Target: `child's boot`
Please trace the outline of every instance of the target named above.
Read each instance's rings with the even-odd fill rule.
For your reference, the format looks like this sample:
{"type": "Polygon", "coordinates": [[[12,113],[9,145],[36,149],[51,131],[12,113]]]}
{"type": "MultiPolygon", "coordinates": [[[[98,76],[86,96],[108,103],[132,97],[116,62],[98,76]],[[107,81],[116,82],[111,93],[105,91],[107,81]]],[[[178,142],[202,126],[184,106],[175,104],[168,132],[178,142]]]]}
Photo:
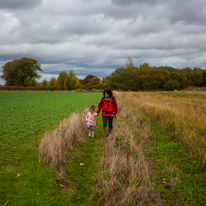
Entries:
{"type": "Polygon", "coordinates": [[[91,131],[89,129],[89,133],[88,136],[91,136],[91,131]]]}
{"type": "Polygon", "coordinates": [[[104,132],[105,130],[106,139],[108,136],[108,128],[106,127],[104,127],[104,132]]]}
{"type": "Polygon", "coordinates": [[[92,132],[92,137],[94,137],[94,132],[92,132]]]}

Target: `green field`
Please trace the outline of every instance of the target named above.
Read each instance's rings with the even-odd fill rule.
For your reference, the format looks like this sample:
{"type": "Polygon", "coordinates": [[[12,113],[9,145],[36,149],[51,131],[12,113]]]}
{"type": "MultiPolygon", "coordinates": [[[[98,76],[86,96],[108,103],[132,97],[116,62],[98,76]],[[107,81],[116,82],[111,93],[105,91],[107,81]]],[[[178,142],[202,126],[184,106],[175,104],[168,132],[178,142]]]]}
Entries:
{"type": "MultiPolygon", "coordinates": [[[[0,201],[0,205],[26,205],[30,206],[43,205],[63,206],[72,205],[106,205],[119,205],[127,189],[135,189],[136,199],[133,195],[130,204],[126,205],[206,205],[205,195],[206,177],[205,167],[197,164],[189,152],[196,147],[188,149],[187,144],[178,140],[180,135],[175,136],[170,127],[175,125],[168,124],[180,111],[187,118],[175,118],[184,125],[180,127],[181,131],[192,131],[196,115],[199,121],[194,128],[198,128],[201,122],[205,124],[205,118],[200,118],[205,110],[204,97],[202,93],[194,93],[194,98],[192,94],[168,92],[159,94],[155,92],[126,93],[127,99],[124,92],[115,93],[119,109],[117,117],[114,121],[114,129],[110,139],[105,144],[101,116],[97,116],[97,123],[94,138],[88,137],[86,133],[82,137],[82,142],[73,149],[67,151],[67,162],[63,168],[65,176],[60,176],[61,172],[55,171],[43,163],[38,161],[38,150],[36,144],[36,130],[38,143],[40,142],[44,133],[57,127],[63,118],[67,118],[73,112],[80,112],[92,104],[97,104],[103,94],[99,93],[51,92],[46,93],[30,92],[0,92],[0,201]],[[111,155],[117,156],[122,166],[117,164],[115,179],[109,169],[111,164],[105,164],[105,160],[111,160],[111,155]],[[132,132],[128,136],[134,135],[132,144],[127,144],[130,139],[124,140],[128,132],[132,132]],[[172,117],[163,112],[165,107],[175,112],[172,117]],[[136,164],[131,164],[131,173],[126,170],[132,158],[136,164]],[[193,114],[193,119],[190,125],[189,114],[193,114]],[[140,178],[131,180],[133,173],[140,178]],[[155,104],[158,109],[153,110],[155,104]],[[139,167],[135,166],[139,161],[139,167]],[[156,112],[159,118],[155,117],[156,112]],[[125,152],[124,156],[120,152],[125,152]],[[142,159],[145,154],[144,162],[142,159]],[[113,141],[114,145],[110,147],[113,141]]],[[[177,132],[180,124],[177,122],[175,130],[177,132]]]]}
{"type": "Polygon", "coordinates": [[[97,104],[103,94],[99,93],[88,93],[60,92],[56,93],[50,92],[43,93],[35,92],[0,92],[0,166],[0,205],[4,205],[8,201],[7,205],[68,205],[70,201],[67,193],[58,186],[55,180],[56,173],[42,163],[38,163],[38,151],[35,146],[36,130],[38,134],[38,143],[47,129],[50,130],[61,122],[62,118],[67,118],[72,112],[80,112],[92,104],[97,104]]]}

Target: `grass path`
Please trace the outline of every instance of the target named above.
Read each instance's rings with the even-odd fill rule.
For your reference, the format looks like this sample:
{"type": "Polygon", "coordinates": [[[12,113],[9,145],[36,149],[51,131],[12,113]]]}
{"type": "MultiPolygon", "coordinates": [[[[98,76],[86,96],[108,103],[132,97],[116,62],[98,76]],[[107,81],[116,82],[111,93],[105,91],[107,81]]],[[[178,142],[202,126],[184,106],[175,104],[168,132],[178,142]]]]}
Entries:
{"type": "Polygon", "coordinates": [[[91,196],[93,190],[97,182],[97,175],[96,175],[99,169],[99,156],[101,144],[101,139],[104,135],[102,125],[101,115],[100,114],[97,118],[97,124],[95,127],[95,137],[93,138],[86,135],[84,138],[84,143],[73,150],[69,152],[68,160],[66,168],[66,174],[68,177],[70,181],[74,182],[75,186],[77,190],[73,195],[72,201],[72,205],[94,205],[95,201],[95,197],[91,196]],[[82,163],[85,165],[80,165],[80,163],[82,163]]]}

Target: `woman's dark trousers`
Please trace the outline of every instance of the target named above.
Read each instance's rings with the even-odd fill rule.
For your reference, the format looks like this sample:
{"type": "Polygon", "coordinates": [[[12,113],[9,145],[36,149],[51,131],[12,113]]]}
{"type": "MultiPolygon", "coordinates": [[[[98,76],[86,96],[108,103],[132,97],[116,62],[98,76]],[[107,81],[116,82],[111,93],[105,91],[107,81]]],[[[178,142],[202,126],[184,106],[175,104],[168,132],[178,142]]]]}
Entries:
{"type": "Polygon", "coordinates": [[[103,127],[105,131],[106,137],[108,137],[110,132],[111,132],[111,131],[113,127],[112,125],[113,119],[115,117],[107,116],[102,115],[103,123],[103,127]],[[109,125],[109,132],[107,126],[107,125],[107,121],[109,125]]]}

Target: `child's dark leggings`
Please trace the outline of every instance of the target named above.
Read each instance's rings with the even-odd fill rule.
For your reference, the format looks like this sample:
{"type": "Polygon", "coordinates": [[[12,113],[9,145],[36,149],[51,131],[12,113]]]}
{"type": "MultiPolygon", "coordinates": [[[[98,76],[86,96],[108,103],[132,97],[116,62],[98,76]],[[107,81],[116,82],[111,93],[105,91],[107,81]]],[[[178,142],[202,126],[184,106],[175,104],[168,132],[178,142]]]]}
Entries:
{"type": "Polygon", "coordinates": [[[109,128],[113,129],[111,128],[114,128],[112,126],[113,118],[115,117],[107,116],[102,115],[103,123],[103,127],[107,127],[107,121],[108,119],[109,128]]]}

